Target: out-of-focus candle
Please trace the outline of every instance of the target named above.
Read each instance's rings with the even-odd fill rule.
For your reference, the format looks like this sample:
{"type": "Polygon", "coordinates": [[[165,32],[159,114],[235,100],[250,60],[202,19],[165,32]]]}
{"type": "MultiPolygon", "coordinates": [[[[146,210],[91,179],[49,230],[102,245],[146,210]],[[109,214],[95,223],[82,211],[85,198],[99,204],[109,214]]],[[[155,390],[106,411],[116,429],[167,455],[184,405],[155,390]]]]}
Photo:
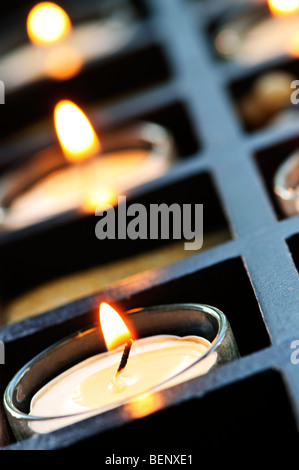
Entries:
{"type": "Polygon", "coordinates": [[[245,4],[243,13],[236,14],[235,19],[233,16],[219,28],[215,38],[215,48],[222,57],[244,64],[255,64],[271,60],[271,59],[288,54],[293,54],[295,40],[298,34],[299,24],[299,0],[268,0],[268,12],[258,4],[255,6],[248,2],[248,12],[245,4]]]}
{"type": "MultiPolygon", "coordinates": [[[[162,175],[168,168],[174,156],[174,150],[171,138],[163,128],[149,123],[136,124],[135,141],[130,145],[130,131],[129,129],[127,143],[121,142],[119,151],[116,144],[113,150],[106,152],[102,150],[100,141],[85,113],[73,102],[64,100],[55,106],[54,119],[61,150],[54,146],[43,152],[43,160],[57,160],[55,154],[62,151],[66,160],[65,166],[47,174],[39,180],[31,182],[24,190],[18,188],[18,181],[24,179],[24,174],[22,170],[4,177],[0,191],[0,204],[5,198],[1,193],[8,193],[10,186],[16,186],[17,196],[12,198],[2,220],[2,226],[5,230],[20,228],[71,210],[81,210],[93,213],[98,206],[104,203],[114,204],[117,200],[117,194],[125,194],[134,187],[162,175]]],[[[115,141],[118,142],[118,134],[115,130],[115,141]]]]}
{"type": "Polygon", "coordinates": [[[125,11],[101,20],[92,20],[73,26],[67,13],[59,6],[52,2],[43,2],[36,5],[30,12],[27,19],[27,28],[28,36],[31,42],[5,54],[1,59],[0,70],[0,78],[5,82],[7,92],[13,91],[32,83],[49,77],[56,80],[65,80],[74,77],[86,64],[122,48],[136,33],[138,27],[132,13],[127,7],[125,11]]]}
{"type": "MultiPolygon", "coordinates": [[[[202,361],[198,360],[211,348],[211,342],[201,337],[195,336],[179,337],[171,335],[158,335],[145,338],[134,340],[130,356],[121,378],[121,386],[114,387],[113,379],[123,351],[123,345],[114,350],[94,356],[74,366],[54,379],[38,391],[32,399],[30,415],[35,416],[58,416],[73,415],[59,421],[59,427],[67,425],[82,419],[79,413],[90,411],[90,415],[96,414],[135,399],[152,390],[160,390],[177,384],[205,373],[212,367],[218,357],[216,352],[209,353],[202,361]]],[[[100,306],[101,315],[107,320],[102,323],[103,334],[109,336],[107,343],[108,349],[122,342],[132,335],[115,310],[105,303],[100,306]]],[[[34,430],[44,433],[55,429],[57,423],[46,420],[42,422],[37,421],[31,424],[34,430]]]]}
{"type": "Polygon", "coordinates": [[[291,85],[296,78],[293,74],[286,71],[276,70],[272,70],[257,77],[253,82],[251,87],[248,87],[247,93],[238,98],[238,109],[241,117],[246,127],[250,129],[258,128],[273,124],[285,115],[285,111],[290,108],[292,90],[291,85]]]}

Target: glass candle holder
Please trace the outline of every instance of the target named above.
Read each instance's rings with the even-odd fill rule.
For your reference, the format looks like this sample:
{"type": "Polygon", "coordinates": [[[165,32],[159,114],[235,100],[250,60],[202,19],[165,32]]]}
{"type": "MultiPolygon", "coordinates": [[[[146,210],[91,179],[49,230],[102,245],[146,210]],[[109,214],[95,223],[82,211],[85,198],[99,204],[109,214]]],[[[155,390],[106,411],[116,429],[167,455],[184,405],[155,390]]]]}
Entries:
{"type": "MultiPolygon", "coordinates": [[[[97,326],[79,332],[55,344],[39,354],[18,371],[7,387],[4,397],[4,405],[10,425],[17,439],[20,440],[38,434],[52,431],[105,412],[110,409],[129,405],[143,396],[157,392],[163,397],[166,389],[183,382],[188,383],[188,381],[238,357],[238,351],[231,328],[224,314],[217,308],[201,304],[172,304],[139,309],[128,312],[127,316],[133,328],[137,338],[134,342],[148,343],[155,341],[162,342],[170,339],[178,344],[189,342],[191,350],[196,348],[199,340],[206,346],[200,356],[186,362],[181,364],[180,369],[161,380],[155,380],[159,375],[159,365],[162,355],[151,371],[147,364],[145,372],[153,375],[151,385],[140,390],[138,394],[127,395],[124,399],[120,392],[116,400],[103,406],[82,412],[62,415],[34,416],[30,412],[33,397],[43,386],[67,371],[84,361],[96,358],[104,361],[108,354],[114,363],[113,354],[118,354],[115,364],[119,361],[120,350],[106,352],[100,330],[97,326]]],[[[178,401],[182,393],[178,387],[177,391],[178,401]]],[[[138,406],[142,408],[142,399],[138,406]]],[[[120,411],[120,423],[123,418],[120,411]]],[[[147,410],[142,409],[144,415],[147,410]]]]}

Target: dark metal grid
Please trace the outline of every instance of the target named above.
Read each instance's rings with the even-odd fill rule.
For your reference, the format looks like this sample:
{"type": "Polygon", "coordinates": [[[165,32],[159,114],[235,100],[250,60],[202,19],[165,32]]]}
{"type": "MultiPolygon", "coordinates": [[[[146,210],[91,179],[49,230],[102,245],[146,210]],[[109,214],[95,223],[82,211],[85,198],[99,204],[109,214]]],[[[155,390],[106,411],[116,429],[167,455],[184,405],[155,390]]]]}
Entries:
{"type": "MultiPolygon", "coordinates": [[[[234,109],[228,89],[231,80],[246,75],[246,70],[238,71],[238,67],[217,62],[211,55],[206,34],[207,19],[205,2],[193,4],[182,0],[148,0],[147,4],[156,41],[160,43],[168,59],[172,73],[171,82],[117,104],[100,112],[107,122],[122,119],[132,118],[139,113],[175,97],[184,103],[191,118],[194,131],[202,145],[202,150],[187,160],[181,160],[166,176],[147,186],[159,187],[207,170],[214,180],[233,235],[233,240],[168,267],[136,276],[101,293],[78,301],[38,317],[2,328],[0,336],[7,346],[7,356],[29,338],[35,341],[37,351],[46,335],[51,344],[54,329],[59,327],[61,336],[77,327],[87,324],[95,304],[103,297],[122,302],[124,306],[134,306],[161,298],[168,286],[188,282],[188,277],[236,257],[242,259],[260,311],[271,340],[271,345],[224,366],[197,380],[193,380],[185,391],[184,400],[188,402],[196,395],[209,394],[222,388],[273,369],[278,370],[283,381],[297,427],[299,422],[299,377],[297,369],[290,361],[290,342],[299,337],[299,278],[286,241],[299,231],[299,216],[278,221],[262,178],[254,159],[254,153],[269,145],[298,135],[296,129],[287,131],[274,131],[270,129],[250,135],[244,133],[234,109]]],[[[8,446],[19,449],[58,448],[77,444],[78,437],[73,428],[58,431],[52,440],[45,436],[8,446]]],[[[95,428],[85,423],[78,424],[82,435],[90,439],[102,429],[112,429],[117,423],[117,414],[113,411],[94,419],[95,428]]],[[[231,285],[231,294],[237,296],[242,316],[242,292],[235,292],[231,285]]],[[[177,404],[170,390],[168,405],[177,404]]],[[[250,318],[244,318],[244,330],[250,318]]],[[[199,292],[203,302],[205,292],[199,292]]]]}

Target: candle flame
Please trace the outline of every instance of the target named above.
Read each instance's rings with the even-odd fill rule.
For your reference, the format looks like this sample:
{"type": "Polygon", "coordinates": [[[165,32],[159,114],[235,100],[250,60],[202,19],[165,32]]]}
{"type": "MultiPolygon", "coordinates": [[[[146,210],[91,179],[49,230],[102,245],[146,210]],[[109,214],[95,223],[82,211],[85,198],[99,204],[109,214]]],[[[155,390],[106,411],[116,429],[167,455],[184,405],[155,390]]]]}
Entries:
{"type": "Polygon", "coordinates": [[[80,161],[96,155],[100,150],[100,142],[90,122],[82,110],[74,103],[67,100],[63,100],[56,105],[54,112],[54,118],[56,131],[63,151],[67,159],[73,162],[76,161],[80,161]]]}
{"type": "Polygon", "coordinates": [[[293,13],[299,10],[299,0],[268,0],[268,5],[273,15],[275,15],[279,16],[293,13]]]}
{"type": "Polygon", "coordinates": [[[100,322],[103,334],[108,351],[109,350],[113,349],[125,343],[132,338],[132,334],[123,320],[116,310],[106,303],[101,303],[99,311],[100,318],[100,322]]]}
{"type": "Polygon", "coordinates": [[[34,43],[41,46],[52,44],[62,39],[70,33],[71,29],[71,22],[69,17],[65,11],[59,6],[51,2],[42,2],[33,7],[28,16],[27,21],[27,32],[30,40],[34,43]]]}

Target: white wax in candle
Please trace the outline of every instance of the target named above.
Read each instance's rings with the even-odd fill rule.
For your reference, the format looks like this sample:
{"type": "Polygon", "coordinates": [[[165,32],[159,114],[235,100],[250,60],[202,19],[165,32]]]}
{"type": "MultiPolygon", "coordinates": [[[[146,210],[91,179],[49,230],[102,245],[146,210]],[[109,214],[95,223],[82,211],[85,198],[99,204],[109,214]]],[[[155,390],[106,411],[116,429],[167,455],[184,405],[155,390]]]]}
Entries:
{"type": "MultiPolygon", "coordinates": [[[[170,159],[166,159],[142,149],[134,149],[115,152],[88,160],[81,166],[73,165],[57,171],[44,178],[29,190],[15,199],[11,205],[2,226],[6,228],[19,228],[67,211],[84,208],[85,199],[104,188],[110,190],[117,195],[125,195],[129,189],[161,176],[167,169],[170,163],[170,159]]],[[[98,205],[103,202],[112,204],[116,201],[99,201],[90,209],[93,213],[98,205]]]]}
{"type": "Polygon", "coordinates": [[[188,370],[187,367],[198,361],[201,356],[207,352],[211,345],[209,341],[201,337],[191,336],[181,338],[169,335],[159,335],[145,338],[134,341],[128,362],[120,378],[126,384],[117,391],[112,388],[113,378],[118,366],[123,350],[123,346],[113,351],[94,356],[72,367],[51,381],[36,393],[32,400],[30,415],[35,416],[56,416],[75,415],[70,417],[54,421],[32,422],[31,427],[38,432],[45,433],[60,427],[68,425],[92,415],[105,411],[130,400],[154,387],[158,390],[175,385],[205,373],[212,367],[216,360],[217,352],[212,352],[188,370]],[[89,411],[88,415],[81,416],[75,414],[89,411]]]}

